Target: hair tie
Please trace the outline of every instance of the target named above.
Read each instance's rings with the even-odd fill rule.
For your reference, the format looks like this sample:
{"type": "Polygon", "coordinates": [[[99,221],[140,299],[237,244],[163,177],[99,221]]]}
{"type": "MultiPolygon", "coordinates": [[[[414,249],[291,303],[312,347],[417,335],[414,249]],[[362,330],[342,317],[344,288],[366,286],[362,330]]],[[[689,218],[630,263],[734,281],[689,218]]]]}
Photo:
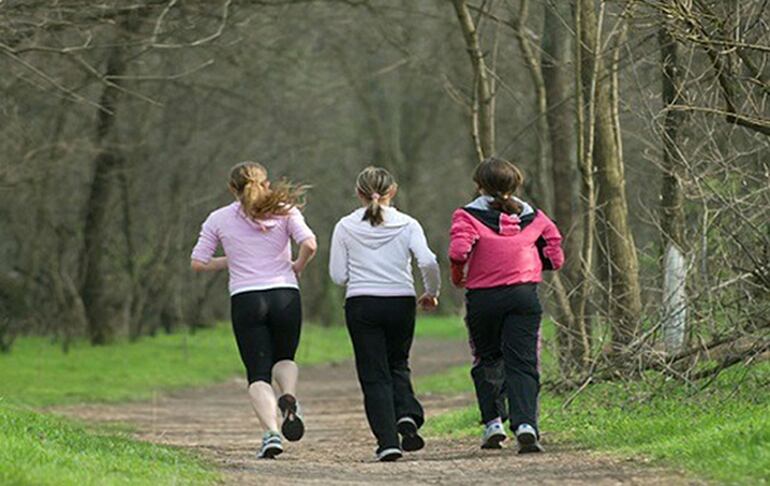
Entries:
{"type": "Polygon", "coordinates": [[[370,196],[372,201],[378,201],[381,197],[381,195],[380,194],[375,192],[370,196]]]}

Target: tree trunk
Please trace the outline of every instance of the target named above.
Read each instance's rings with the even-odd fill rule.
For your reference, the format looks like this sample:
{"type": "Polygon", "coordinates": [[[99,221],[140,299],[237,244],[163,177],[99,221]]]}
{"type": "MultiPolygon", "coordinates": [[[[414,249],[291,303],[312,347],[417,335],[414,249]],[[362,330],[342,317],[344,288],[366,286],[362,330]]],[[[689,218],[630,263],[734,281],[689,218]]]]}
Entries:
{"type": "Polygon", "coordinates": [[[484,58],[476,25],[465,0],[452,0],[465,41],[474,74],[474,97],[471,110],[472,120],[472,135],[477,154],[480,161],[494,154],[495,150],[495,128],[494,105],[494,94],[484,58]]]}
{"type": "Polygon", "coordinates": [[[686,285],[687,271],[684,252],[686,247],[684,232],[685,222],[684,203],[681,185],[683,165],[679,150],[679,133],[685,114],[681,111],[668,109],[672,106],[685,104],[683,93],[684,88],[679,61],[679,46],[676,40],[671,36],[667,26],[664,22],[660,28],[658,38],[661,50],[662,82],[662,99],[666,112],[662,134],[663,150],[663,174],[662,178],[660,215],[664,254],[663,285],[663,312],[662,329],[667,353],[674,355],[682,350],[686,329],[686,285]]]}
{"type": "Polygon", "coordinates": [[[583,40],[582,2],[578,1],[574,4],[575,46],[575,68],[576,151],[581,178],[581,196],[584,208],[583,215],[583,235],[580,254],[580,269],[576,284],[578,288],[575,306],[575,320],[582,338],[583,355],[582,366],[588,369],[591,349],[589,340],[591,324],[586,311],[594,284],[594,279],[592,274],[594,258],[594,240],[596,224],[596,207],[593,154],[594,123],[587,123],[594,118],[595,83],[596,77],[595,62],[584,66],[583,56],[585,44],[583,40]]]}
{"type": "Polygon", "coordinates": [[[638,273],[638,261],[633,237],[629,226],[622,153],[619,143],[620,135],[617,114],[617,97],[613,96],[617,80],[598,54],[600,26],[593,0],[577,0],[580,4],[583,84],[584,91],[594,91],[595,114],[586,121],[595,125],[593,158],[595,166],[597,187],[597,207],[601,208],[601,213],[606,229],[606,256],[609,273],[609,315],[613,329],[613,343],[616,350],[633,340],[641,315],[641,297],[638,273]],[[608,87],[607,80],[612,80],[608,87]]]}
{"type": "Polygon", "coordinates": [[[571,34],[564,24],[564,19],[569,19],[572,14],[569,3],[546,4],[542,38],[540,68],[545,96],[545,114],[551,158],[550,173],[552,188],[552,203],[551,214],[564,235],[565,265],[553,281],[559,303],[557,319],[561,325],[557,329],[557,339],[562,368],[566,370],[578,368],[584,360],[590,347],[582,345],[589,342],[589,336],[583,334],[583,327],[578,325],[574,311],[577,301],[577,293],[571,292],[580,259],[580,246],[581,236],[575,215],[579,212],[577,166],[575,154],[574,111],[568,100],[571,77],[567,67],[570,60],[571,34]]]}
{"type": "Polygon", "coordinates": [[[105,73],[105,80],[113,80],[105,84],[102,92],[97,120],[95,142],[97,154],[94,160],[94,173],[87,201],[84,231],[83,266],[84,275],[81,290],[87,318],[87,329],[89,338],[92,344],[106,344],[112,339],[114,332],[112,325],[114,310],[110,308],[107,292],[108,289],[105,246],[111,235],[109,227],[111,213],[110,208],[118,182],[117,173],[121,170],[124,160],[117,143],[117,136],[115,130],[116,111],[118,102],[122,93],[117,76],[124,75],[126,68],[126,47],[122,45],[126,33],[135,32],[139,26],[138,14],[133,14],[120,25],[121,33],[116,41],[116,45],[109,51],[105,73]]]}
{"type": "Polygon", "coordinates": [[[553,192],[551,182],[551,165],[548,158],[547,141],[549,130],[547,114],[548,106],[546,91],[546,83],[539,59],[536,55],[532,42],[526,31],[526,23],[529,11],[529,0],[521,0],[518,14],[515,18],[515,31],[521,55],[528,69],[535,93],[536,138],[537,146],[535,183],[540,207],[550,215],[553,207],[553,192]]]}

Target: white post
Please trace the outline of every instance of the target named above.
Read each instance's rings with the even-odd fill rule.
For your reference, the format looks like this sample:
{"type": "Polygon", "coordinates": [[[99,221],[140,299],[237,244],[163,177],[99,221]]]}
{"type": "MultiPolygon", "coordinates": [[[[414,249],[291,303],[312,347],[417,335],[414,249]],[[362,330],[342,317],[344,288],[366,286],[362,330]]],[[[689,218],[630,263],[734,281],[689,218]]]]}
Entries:
{"type": "Polygon", "coordinates": [[[686,285],[687,269],[684,254],[674,243],[668,243],[664,258],[663,312],[662,327],[666,351],[669,355],[673,355],[681,351],[684,341],[686,326],[686,285]]]}

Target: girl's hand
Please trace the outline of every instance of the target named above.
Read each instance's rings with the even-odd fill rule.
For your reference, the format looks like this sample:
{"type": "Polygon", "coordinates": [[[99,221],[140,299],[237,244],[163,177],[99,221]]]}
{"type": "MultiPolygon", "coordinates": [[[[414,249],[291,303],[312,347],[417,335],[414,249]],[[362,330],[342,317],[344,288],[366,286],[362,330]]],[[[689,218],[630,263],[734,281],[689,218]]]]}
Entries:
{"type": "Polygon", "coordinates": [[[451,278],[452,282],[456,287],[460,288],[464,288],[466,283],[466,278],[464,264],[456,263],[452,262],[451,267],[451,278]]]}
{"type": "Polygon", "coordinates": [[[425,293],[418,299],[418,303],[422,310],[426,311],[430,311],[435,310],[438,305],[438,297],[425,293]]]}
{"type": "Polygon", "coordinates": [[[314,236],[305,240],[300,244],[297,259],[291,263],[291,267],[298,279],[299,278],[307,265],[314,257],[317,251],[317,244],[314,236]]]}
{"type": "Polygon", "coordinates": [[[293,262],[291,266],[293,271],[298,279],[301,277],[302,272],[303,272],[307,262],[302,262],[298,260],[293,262]]]}

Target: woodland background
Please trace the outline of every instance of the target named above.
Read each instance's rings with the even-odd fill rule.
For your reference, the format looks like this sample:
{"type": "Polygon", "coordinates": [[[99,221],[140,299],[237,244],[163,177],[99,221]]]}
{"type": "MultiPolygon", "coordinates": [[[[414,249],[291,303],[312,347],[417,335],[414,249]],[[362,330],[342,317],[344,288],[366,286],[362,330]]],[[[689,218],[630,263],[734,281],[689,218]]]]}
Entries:
{"type": "MultiPolygon", "coordinates": [[[[18,335],[48,335],[65,348],[82,337],[97,345],[174,329],[206,327],[229,316],[225,275],[191,275],[188,256],[206,213],[231,200],[225,184],[229,168],[240,160],[257,160],[268,166],[272,178],[286,177],[313,185],[304,215],[319,237],[320,255],[303,276],[303,297],[308,320],[335,326],[341,322],[343,293],[326,278],[328,244],[333,223],[357,205],[352,190],[356,171],[372,163],[390,168],[401,184],[397,205],[421,221],[445,271],[450,213],[474,194],[470,174],[480,158],[494,154],[517,162],[528,177],[523,197],[552,215],[566,237],[568,267],[547,280],[542,291],[556,324],[560,359],[565,378],[655,368],[685,379],[703,377],[735,364],[768,356],[770,301],[770,107],[770,6],[765,0],[575,0],[367,0],[75,1],[5,0],[0,7],[0,347],[7,352],[18,335]]],[[[445,282],[440,312],[459,313],[463,295],[445,282]]]]}

